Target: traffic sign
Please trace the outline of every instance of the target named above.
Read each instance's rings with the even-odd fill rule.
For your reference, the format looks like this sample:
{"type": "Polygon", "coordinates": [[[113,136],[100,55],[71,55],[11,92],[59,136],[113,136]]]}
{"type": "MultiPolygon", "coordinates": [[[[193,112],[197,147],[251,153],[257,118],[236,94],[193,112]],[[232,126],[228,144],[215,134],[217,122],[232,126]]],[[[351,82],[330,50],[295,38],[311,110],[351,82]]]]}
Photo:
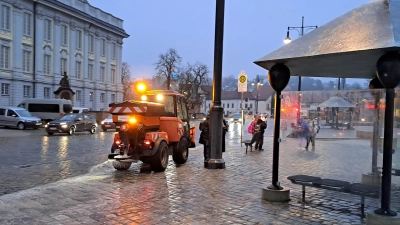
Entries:
{"type": "Polygon", "coordinates": [[[242,70],[238,77],[238,92],[247,92],[247,74],[242,70]]]}
{"type": "Polygon", "coordinates": [[[178,79],[179,78],[179,74],[170,74],[170,77],[173,79],[178,79]]]}

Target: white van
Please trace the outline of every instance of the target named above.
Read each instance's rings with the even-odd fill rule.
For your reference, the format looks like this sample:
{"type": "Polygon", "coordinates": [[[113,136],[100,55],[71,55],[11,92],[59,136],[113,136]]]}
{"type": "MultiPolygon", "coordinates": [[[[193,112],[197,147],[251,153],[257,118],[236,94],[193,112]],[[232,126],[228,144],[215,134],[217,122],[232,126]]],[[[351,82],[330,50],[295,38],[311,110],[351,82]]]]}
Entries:
{"type": "Polygon", "coordinates": [[[89,108],[81,107],[73,107],[72,110],[73,113],[89,113],[89,108]]]}
{"type": "Polygon", "coordinates": [[[38,117],[42,120],[48,122],[54,120],[67,113],[71,113],[72,111],[72,103],[70,100],[62,99],[41,99],[34,98],[30,99],[27,99],[22,101],[18,106],[24,108],[29,111],[32,115],[38,117]]]}

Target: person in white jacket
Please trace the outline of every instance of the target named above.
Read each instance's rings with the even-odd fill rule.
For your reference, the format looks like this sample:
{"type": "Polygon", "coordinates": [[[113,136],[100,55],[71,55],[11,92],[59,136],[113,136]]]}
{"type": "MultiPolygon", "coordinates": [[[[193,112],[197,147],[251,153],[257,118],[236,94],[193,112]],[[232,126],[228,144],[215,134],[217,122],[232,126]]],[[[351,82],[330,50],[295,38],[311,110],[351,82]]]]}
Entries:
{"type": "Polygon", "coordinates": [[[310,131],[307,136],[307,142],[305,148],[307,151],[308,149],[309,144],[311,141],[312,147],[312,151],[316,150],[315,149],[315,140],[316,136],[320,129],[320,128],[316,121],[315,120],[311,120],[309,123],[309,129],[310,131]]]}

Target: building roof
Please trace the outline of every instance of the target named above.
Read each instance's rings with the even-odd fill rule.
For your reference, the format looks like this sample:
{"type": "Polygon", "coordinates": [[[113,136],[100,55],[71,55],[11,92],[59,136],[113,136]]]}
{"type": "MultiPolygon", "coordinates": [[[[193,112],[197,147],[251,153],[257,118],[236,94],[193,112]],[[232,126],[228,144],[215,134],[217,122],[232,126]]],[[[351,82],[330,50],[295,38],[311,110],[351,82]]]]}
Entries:
{"type": "Polygon", "coordinates": [[[263,101],[267,100],[270,96],[274,94],[275,92],[271,86],[267,85],[261,85],[263,86],[258,86],[258,90],[256,87],[252,92],[253,97],[254,96],[258,96],[256,95],[259,94],[259,96],[258,100],[263,101]]]}
{"type": "Polygon", "coordinates": [[[397,52],[400,48],[400,5],[400,1],[396,0],[374,0],[355,9],[343,15],[299,38],[256,61],[256,64],[268,70],[277,63],[282,63],[288,66],[293,76],[324,77],[374,78],[376,75],[376,62],[385,52],[393,50],[397,52]]]}
{"type": "Polygon", "coordinates": [[[120,35],[125,38],[129,38],[129,34],[126,33],[124,29],[121,28],[106,22],[90,15],[71,6],[65,4],[59,1],[51,0],[43,0],[38,2],[48,6],[51,4],[64,10],[59,10],[65,13],[71,12],[80,16],[90,21],[107,28],[112,31],[120,35]]]}

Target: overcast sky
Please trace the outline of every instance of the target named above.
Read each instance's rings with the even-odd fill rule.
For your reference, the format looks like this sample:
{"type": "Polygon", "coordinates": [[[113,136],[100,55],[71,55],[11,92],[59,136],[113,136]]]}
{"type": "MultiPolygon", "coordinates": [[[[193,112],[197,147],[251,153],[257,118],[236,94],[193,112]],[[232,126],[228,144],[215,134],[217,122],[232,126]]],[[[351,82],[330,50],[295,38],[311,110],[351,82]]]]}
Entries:
{"type": "MultiPolygon", "coordinates": [[[[208,65],[211,72],[213,68],[215,19],[216,0],[89,0],[90,4],[114,15],[124,20],[124,29],[131,36],[124,40],[123,51],[123,60],[131,65],[131,71],[134,78],[151,77],[155,74],[154,65],[159,55],[166,52],[170,48],[175,48],[183,59],[183,64],[198,62],[208,65]]],[[[305,17],[305,26],[320,26],[334,19],[355,8],[371,1],[372,0],[225,0],[225,9],[224,49],[223,58],[223,76],[238,75],[242,69],[248,74],[249,78],[259,75],[266,75],[267,71],[252,62],[281,47],[287,31],[287,27],[301,27],[301,17],[305,17]]],[[[299,38],[298,33],[294,30],[289,33],[292,39],[299,38]]]]}

